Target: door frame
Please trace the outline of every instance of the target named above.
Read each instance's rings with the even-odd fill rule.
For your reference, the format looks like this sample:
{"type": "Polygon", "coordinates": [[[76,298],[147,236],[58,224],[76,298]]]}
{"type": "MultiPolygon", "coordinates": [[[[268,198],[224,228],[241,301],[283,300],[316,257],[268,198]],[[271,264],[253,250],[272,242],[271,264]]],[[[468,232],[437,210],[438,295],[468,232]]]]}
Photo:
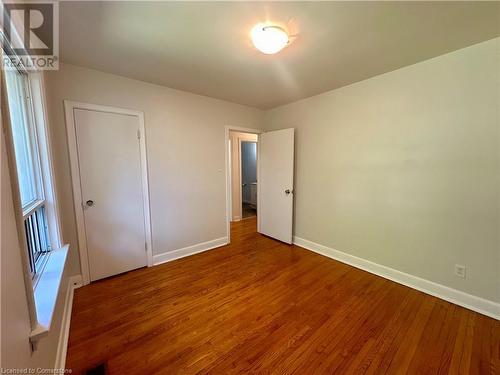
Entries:
{"type": "MultiPolygon", "coordinates": [[[[231,131],[242,132],[259,135],[265,131],[259,129],[242,127],[227,125],[225,128],[225,140],[224,144],[225,154],[225,173],[226,195],[226,230],[227,244],[229,244],[231,240],[230,233],[231,214],[232,200],[231,171],[230,148],[229,150],[230,143],[229,132],[231,131]]],[[[257,184],[257,219],[258,221],[259,199],[259,184],[257,184]]],[[[258,151],[257,154],[257,179],[259,182],[259,164],[258,151]]],[[[240,164],[240,170],[241,168],[241,162],[240,164]]]]}
{"type": "Polygon", "coordinates": [[[147,160],[145,135],[144,112],[116,107],[64,100],[65,115],[70,164],[73,192],[73,198],[76,220],[80,261],[82,273],[83,284],[86,285],[90,283],[90,272],[84,218],[78,151],[74,114],[74,110],[78,109],[109,113],[118,114],[123,114],[137,117],[139,121],[140,137],[139,141],[140,147],[141,178],[143,197],[144,221],[147,249],[147,266],[151,267],[153,263],[152,238],[150,208],[147,160]]]}

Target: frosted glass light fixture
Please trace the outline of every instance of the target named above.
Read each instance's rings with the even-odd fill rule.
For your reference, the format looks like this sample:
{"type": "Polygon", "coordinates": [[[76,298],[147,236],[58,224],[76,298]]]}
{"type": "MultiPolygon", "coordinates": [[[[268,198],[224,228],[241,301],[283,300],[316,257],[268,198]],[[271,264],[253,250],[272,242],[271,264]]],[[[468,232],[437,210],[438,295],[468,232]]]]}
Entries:
{"type": "Polygon", "coordinates": [[[255,47],[260,51],[265,54],[274,54],[282,50],[289,42],[289,38],[288,34],[285,30],[278,26],[269,25],[263,24],[258,24],[251,30],[251,35],[252,41],[255,47]]]}

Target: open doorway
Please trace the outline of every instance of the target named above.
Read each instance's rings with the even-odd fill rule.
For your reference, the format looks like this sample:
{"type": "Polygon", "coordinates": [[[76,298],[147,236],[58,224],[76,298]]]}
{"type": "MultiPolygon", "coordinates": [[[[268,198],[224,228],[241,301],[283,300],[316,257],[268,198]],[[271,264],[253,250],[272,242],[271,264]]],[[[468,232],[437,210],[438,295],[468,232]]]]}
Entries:
{"type": "Polygon", "coordinates": [[[231,228],[243,223],[237,223],[243,219],[243,203],[249,203],[251,210],[255,205],[257,217],[251,215],[245,223],[254,223],[258,232],[286,243],[292,244],[293,224],[293,191],[294,169],[294,129],[290,128],[266,132],[253,129],[226,127],[225,135],[226,189],[226,204],[227,242],[231,243],[231,228]],[[252,162],[256,164],[256,175],[249,174],[249,179],[243,178],[241,150],[249,148],[249,154],[254,154],[252,162]]]}
{"type": "Polygon", "coordinates": [[[248,218],[257,216],[257,151],[258,135],[254,133],[242,132],[244,131],[229,130],[230,158],[231,200],[230,219],[233,222],[248,218]]]}

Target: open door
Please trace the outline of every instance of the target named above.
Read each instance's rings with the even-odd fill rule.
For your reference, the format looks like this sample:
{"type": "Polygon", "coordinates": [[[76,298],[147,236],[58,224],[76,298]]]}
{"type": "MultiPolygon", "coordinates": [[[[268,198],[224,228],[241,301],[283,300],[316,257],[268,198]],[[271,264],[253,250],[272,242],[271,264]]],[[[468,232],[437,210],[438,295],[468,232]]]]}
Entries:
{"type": "Polygon", "coordinates": [[[259,137],[259,149],[258,162],[259,166],[258,219],[258,232],[287,243],[292,243],[293,211],[294,154],[294,128],[263,133],[259,137]]]}

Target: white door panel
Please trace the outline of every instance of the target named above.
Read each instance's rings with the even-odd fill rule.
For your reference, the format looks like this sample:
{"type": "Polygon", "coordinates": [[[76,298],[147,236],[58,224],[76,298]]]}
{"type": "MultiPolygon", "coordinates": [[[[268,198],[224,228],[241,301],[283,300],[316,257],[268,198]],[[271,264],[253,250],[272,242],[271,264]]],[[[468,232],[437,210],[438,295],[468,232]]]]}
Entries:
{"type": "Polygon", "coordinates": [[[264,133],[259,136],[259,159],[258,228],[259,232],[284,242],[292,244],[293,213],[293,192],[294,170],[294,128],[264,133]]]}
{"type": "Polygon", "coordinates": [[[147,265],[147,255],[145,249],[146,237],[143,200],[143,190],[141,178],[141,159],[138,133],[140,124],[137,116],[122,114],[79,109],[74,109],[74,114],[82,197],[82,202],[90,272],[90,279],[93,281],[147,265]]]}

